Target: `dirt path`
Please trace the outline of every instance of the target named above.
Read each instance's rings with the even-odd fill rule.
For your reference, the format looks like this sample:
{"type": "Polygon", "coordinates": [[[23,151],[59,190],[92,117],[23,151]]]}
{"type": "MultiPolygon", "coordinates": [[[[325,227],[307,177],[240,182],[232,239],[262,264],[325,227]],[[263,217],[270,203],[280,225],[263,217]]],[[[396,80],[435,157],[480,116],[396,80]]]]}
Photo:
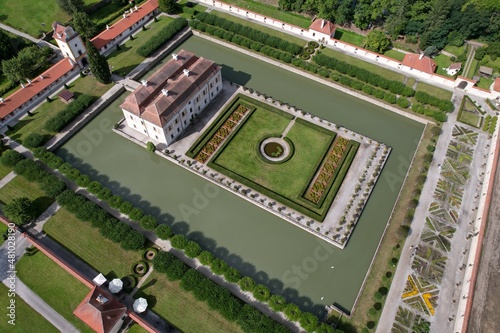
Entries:
{"type": "Polygon", "coordinates": [[[500,186],[497,185],[500,180],[500,165],[499,163],[495,182],[496,186],[493,192],[492,200],[490,208],[490,212],[481,255],[481,259],[474,296],[473,305],[468,329],[466,333],[496,333],[500,332],[500,322],[498,319],[498,309],[500,306],[500,275],[500,253],[498,249],[500,245],[500,186]]]}

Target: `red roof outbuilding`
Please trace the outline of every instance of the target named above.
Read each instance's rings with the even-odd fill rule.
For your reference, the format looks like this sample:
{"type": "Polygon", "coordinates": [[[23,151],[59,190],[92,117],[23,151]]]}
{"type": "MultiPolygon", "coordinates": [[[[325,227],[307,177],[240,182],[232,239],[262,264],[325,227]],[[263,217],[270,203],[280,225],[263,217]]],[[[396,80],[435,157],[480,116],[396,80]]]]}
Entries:
{"type": "Polygon", "coordinates": [[[145,17],[158,8],[158,0],[150,0],[143,4],[144,5],[139,6],[137,10],[131,9],[134,11],[129,14],[124,18],[120,20],[116,23],[93,38],[92,37],[91,41],[98,50],[114,39],[145,17]]]}
{"type": "Polygon", "coordinates": [[[322,19],[317,19],[310,25],[309,30],[313,30],[329,36],[332,37],[335,33],[336,28],[334,24],[329,21],[322,19]]]}
{"type": "Polygon", "coordinates": [[[500,77],[498,78],[496,78],[494,82],[493,89],[494,90],[498,92],[500,92],[500,77]]]}
{"type": "Polygon", "coordinates": [[[417,54],[406,54],[403,61],[403,65],[406,66],[410,67],[417,70],[431,74],[435,72],[437,66],[435,61],[430,58],[429,57],[417,54]]]}

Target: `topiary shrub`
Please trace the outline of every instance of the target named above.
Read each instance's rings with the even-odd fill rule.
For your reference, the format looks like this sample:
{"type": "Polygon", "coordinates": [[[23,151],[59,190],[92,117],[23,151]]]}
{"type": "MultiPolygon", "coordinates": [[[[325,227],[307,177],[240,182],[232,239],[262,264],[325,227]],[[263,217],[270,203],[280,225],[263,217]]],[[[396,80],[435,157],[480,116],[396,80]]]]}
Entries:
{"type": "Polygon", "coordinates": [[[47,137],[38,133],[30,133],[23,141],[23,145],[27,147],[28,148],[36,148],[42,146],[48,139],[47,137]]]}
{"type": "Polygon", "coordinates": [[[173,233],[170,226],[163,224],[159,225],[158,225],[155,230],[156,235],[161,239],[166,240],[172,237],[173,233]]]}
{"type": "Polygon", "coordinates": [[[99,199],[107,201],[109,199],[113,196],[113,195],[110,189],[106,188],[100,188],[102,189],[98,191],[97,195],[99,199]]]}
{"type": "Polygon", "coordinates": [[[229,267],[224,274],[223,273],[225,279],[229,282],[235,283],[239,281],[241,277],[241,275],[239,271],[235,268],[233,267],[229,267]]]}
{"type": "Polygon", "coordinates": [[[210,265],[214,259],[214,257],[212,253],[208,251],[202,251],[198,256],[198,258],[201,264],[204,265],[210,265]]]}
{"type": "Polygon", "coordinates": [[[153,152],[157,149],[156,148],[153,142],[149,141],[146,146],[148,151],[153,152]]]}
{"type": "Polygon", "coordinates": [[[242,277],[238,282],[238,284],[243,291],[246,291],[253,292],[254,289],[256,285],[255,281],[250,277],[246,276],[244,277],[242,277]]]}
{"type": "Polygon", "coordinates": [[[287,303],[285,299],[282,295],[273,295],[269,298],[268,303],[269,305],[274,311],[279,312],[284,310],[287,304],[287,303]]]}
{"type": "Polygon", "coordinates": [[[137,284],[137,279],[136,277],[132,275],[129,275],[122,278],[121,279],[123,283],[123,291],[127,293],[131,292],[135,287],[137,284]]]}
{"type": "MultiPolygon", "coordinates": [[[[95,181],[91,181],[87,187],[87,190],[91,193],[95,195],[96,195],[102,190],[102,186],[99,181],[93,180],[95,181]]],[[[78,176],[79,177],[75,179],[77,179],[80,177],[78,176]]],[[[70,172],[71,174],[71,171],[70,172]]],[[[69,178],[69,175],[68,176],[69,178]]]]}
{"type": "Polygon", "coordinates": [[[153,230],[156,228],[158,223],[157,222],[156,218],[150,215],[145,215],[140,219],[140,223],[141,227],[147,230],[153,230]]]}
{"type": "Polygon", "coordinates": [[[119,208],[119,209],[121,213],[126,214],[128,215],[132,210],[134,208],[132,204],[129,202],[123,201],[119,208]]]}
{"type": "Polygon", "coordinates": [[[170,239],[172,247],[183,250],[185,249],[188,243],[186,236],[178,234],[179,235],[175,235],[170,239]]]}
{"type": "Polygon", "coordinates": [[[158,252],[159,251],[155,248],[151,247],[144,250],[144,251],[142,256],[144,260],[148,261],[152,261],[158,252]]]}
{"type": "Polygon", "coordinates": [[[380,311],[382,308],[382,304],[380,302],[376,302],[373,307],[375,310],[380,311]]]}
{"type": "Polygon", "coordinates": [[[184,249],[185,253],[188,257],[193,258],[197,257],[201,252],[201,248],[199,244],[197,242],[193,241],[188,241],[184,249]]]}
{"type": "Polygon", "coordinates": [[[0,162],[4,165],[8,167],[14,167],[17,163],[18,162],[23,159],[23,156],[18,152],[14,150],[6,150],[2,155],[0,159],[0,162]]]}
{"type": "Polygon", "coordinates": [[[305,312],[300,315],[299,322],[302,327],[308,332],[314,332],[316,329],[318,325],[318,318],[314,315],[313,314],[308,312],[305,312]]]}
{"type": "Polygon", "coordinates": [[[290,321],[298,321],[300,317],[301,313],[301,312],[297,305],[296,305],[292,303],[288,303],[283,311],[290,321]]]}
{"type": "Polygon", "coordinates": [[[135,207],[135,208],[132,209],[129,214],[128,214],[131,219],[136,221],[140,221],[140,220],[144,215],[144,214],[140,208],[135,207]]]}
{"type": "Polygon", "coordinates": [[[227,271],[229,267],[226,262],[221,259],[217,258],[216,258],[214,259],[213,259],[211,264],[210,265],[211,269],[213,273],[218,275],[222,275],[227,271]]]}
{"type": "Polygon", "coordinates": [[[131,269],[133,274],[134,274],[137,276],[144,276],[146,273],[149,267],[147,263],[141,259],[133,264],[131,269]]]}
{"type": "Polygon", "coordinates": [[[270,296],[270,292],[268,288],[266,286],[262,285],[258,285],[254,288],[253,293],[254,297],[258,300],[264,302],[268,300],[270,296]]]}
{"type": "Polygon", "coordinates": [[[113,195],[112,197],[107,200],[108,204],[113,208],[120,208],[120,207],[123,203],[123,199],[118,195],[113,195]]]}

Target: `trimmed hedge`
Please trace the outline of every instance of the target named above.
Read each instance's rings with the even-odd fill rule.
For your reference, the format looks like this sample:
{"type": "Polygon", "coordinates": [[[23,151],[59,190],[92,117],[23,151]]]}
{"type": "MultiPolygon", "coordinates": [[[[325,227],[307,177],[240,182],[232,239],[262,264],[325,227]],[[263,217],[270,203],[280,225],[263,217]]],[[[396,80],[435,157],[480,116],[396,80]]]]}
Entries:
{"type": "Polygon", "coordinates": [[[438,108],[439,109],[444,112],[452,112],[454,109],[454,104],[449,100],[440,99],[436,97],[430,95],[426,93],[421,91],[417,91],[415,95],[415,99],[419,102],[423,104],[428,104],[438,108]]]}
{"type": "Polygon", "coordinates": [[[209,25],[218,27],[222,29],[244,37],[249,39],[271,47],[277,49],[281,50],[294,55],[302,51],[302,45],[295,44],[275,36],[272,36],[268,34],[244,25],[237,23],[231,21],[206,12],[201,12],[196,17],[197,20],[206,24],[209,25]]]}
{"type": "Polygon", "coordinates": [[[177,18],[169,24],[152,37],[150,38],[148,42],[137,49],[137,54],[144,57],[148,57],[174,36],[181,30],[189,24],[185,18],[177,18]]]}
{"type": "Polygon", "coordinates": [[[76,99],[76,100],[72,102],[63,110],[53,117],[48,119],[44,125],[44,129],[50,132],[58,132],[62,129],[84,111],[95,101],[95,97],[83,94],[76,99]]]}
{"type": "Polygon", "coordinates": [[[17,174],[22,176],[31,182],[35,182],[39,183],[41,188],[45,193],[49,197],[54,198],[65,190],[66,190],[66,183],[53,174],[45,170],[41,163],[28,159],[22,159],[14,166],[14,170],[17,174]]]}
{"type": "Polygon", "coordinates": [[[156,235],[161,239],[166,240],[170,238],[173,234],[173,233],[170,226],[163,224],[159,225],[158,225],[155,230],[156,235]]]}
{"type": "Polygon", "coordinates": [[[47,142],[48,138],[47,136],[42,135],[38,133],[30,133],[23,141],[23,145],[27,147],[28,148],[37,148],[41,146],[47,142]]]}

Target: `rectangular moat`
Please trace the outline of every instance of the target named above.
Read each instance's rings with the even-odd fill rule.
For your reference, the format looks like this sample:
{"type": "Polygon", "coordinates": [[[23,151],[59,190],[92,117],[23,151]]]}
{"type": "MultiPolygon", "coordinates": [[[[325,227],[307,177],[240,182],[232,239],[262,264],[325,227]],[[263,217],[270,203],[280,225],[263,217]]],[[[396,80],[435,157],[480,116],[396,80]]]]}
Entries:
{"type": "Polygon", "coordinates": [[[324,305],[336,304],[347,311],[351,311],[390,215],[424,127],[421,124],[308,79],[197,37],[191,37],[179,47],[215,61],[223,67],[222,75],[229,80],[267,94],[277,100],[284,101],[293,106],[392,147],[390,156],[366,205],[346,248],[342,250],[284,221],[280,218],[188,171],[158,156],[114,133],[111,127],[124,116],[119,107],[125,96],[121,96],[62,147],[57,152],[83,171],[107,185],[116,193],[133,202],[145,211],[159,217],[160,221],[172,225],[175,232],[184,233],[245,274],[270,287],[273,293],[281,293],[290,301],[297,303],[302,309],[320,314],[324,312],[324,305]]]}
{"type": "Polygon", "coordinates": [[[200,115],[197,122],[206,126],[193,125],[176,141],[163,150],[165,144],[155,141],[131,127],[122,119],[115,130],[119,134],[145,146],[150,140],[160,149],[157,153],[249,201],[323,240],[341,248],[345,247],[377,181],[390,152],[390,147],[292,107],[282,102],[243,87],[238,87],[231,82],[225,81],[223,85],[224,93],[200,115]]]}

